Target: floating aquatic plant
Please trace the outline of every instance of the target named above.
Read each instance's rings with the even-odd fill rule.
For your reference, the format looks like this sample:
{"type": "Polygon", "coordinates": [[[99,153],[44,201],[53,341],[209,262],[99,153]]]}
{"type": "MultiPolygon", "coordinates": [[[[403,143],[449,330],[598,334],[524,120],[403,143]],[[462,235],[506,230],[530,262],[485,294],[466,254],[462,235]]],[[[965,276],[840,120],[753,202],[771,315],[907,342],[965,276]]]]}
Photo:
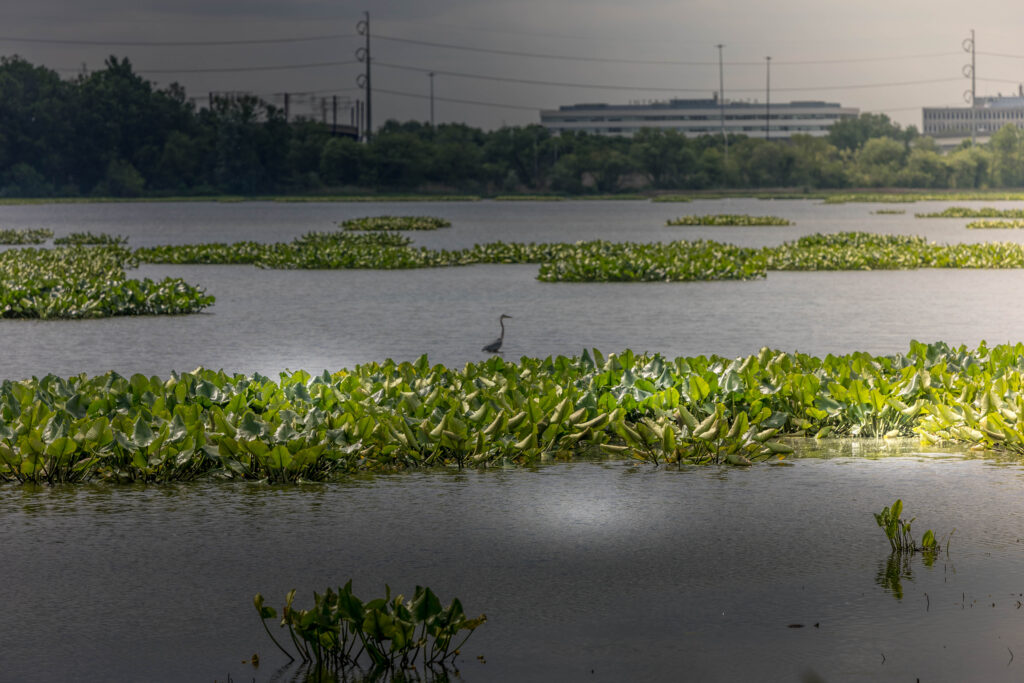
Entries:
{"type": "Polygon", "coordinates": [[[538,275],[539,280],[550,282],[671,282],[709,280],[739,280],[761,278],[766,275],[765,260],[758,250],[738,247],[706,240],[645,244],[610,242],[603,241],[583,242],[552,251],[552,259],[542,262],[538,275]]]}
{"type": "Polygon", "coordinates": [[[424,194],[384,194],[380,195],[321,195],[299,196],[281,196],[273,197],[273,201],[287,203],[343,202],[364,203],[383,202],[450,202],[479,201],[481,197],[474,195],[446,195],[424,194]]]}
{"type": "Polygon", "coordinates": [[[986,207],[977,209],[965,207],[950,207],[940,212],[924,213],[916,213],[915,216],[921,218],[1024,218],[1024,209],[998,209],[990,207],[986,207]]]}
{"type": "Polygon", "coordinates": [[[53,231],[46,229],[0,229],[0,244],[7,245],[41,244],[53,236],[53,231]]]}
{"type": "Polygon", "coordinates": [[[29,248],[0,251],[0,318],[88,318],[129,315],[179,314],[196,312],[212,304],[214,300],[200,289],[175,278],[167,278],[157,283],[149,279],[133,280],[126,277],[125,268],[134,266],[136,262],[128,251],[118,247],[63,247],[52,249],[29,248]]]}
{"type": "Polygon", "coordinates": [[[608,457],[633,459],[659,465],[741,465],[791,454],[794,442],[780,443],[778,437],[918,437],[929,443],[947,441],[1024,457],[1023,344],[974,349],[914,342],[907,353],[877,357],[865,353],[820,357],[762,349],[758,354],[731,359],[714,356],[668,358],[627,352],[605,356],[596,350],[577,357],[523,358],[516,364],[494,357],[453,370],[421,358],[414,363],[373,363],[330,374],[284,373],[277,379],[204,370],[161,377],[105,375],[38,378],[0,383],[0,481],[31,483],[184,481],[200,478],[262,480],[270,482],[329,481],[358,471],[387,472],[411,468],[513,466],[553,459],[608,457]]]}
{"type": "Polygon", "coordinates": [[[116,246],[126,244],[128,240],[127,236],[113,235],[105,233],[94,234],[91,232],[73,232],[65,236],[58,237],[54,239],[54,244],[62,246],[67,245],[112,245],[116,246]]]}
{"type": "Polygon", "coordinates": [[[1018,219],[1014,220],[982,220],[972,221],[966,224],[966,229],[1011,229],[1024,228],[1024,220],[1018,219]]]}
{"type": "Polygon", "coordinates": [[[340,225],[346,230],[379,231],[410,230],[433,230],[452,225],[448,220],[442,218],[426,216],[390,216],[389,215],[348,219],[340,225]]]}
{"type": "Polygon", "coordinates": [[[856,202],[875,203],[912,203],[920,201],[1019,201],[1024,200],[1024,193],[1016,192],[943,192],[919,193],[841,193],[826,195],[825,204],[836,204],[856,202]]]}
{"type": "Polygon", "coordinates": [[[773,216],[754,216],[742,214],[717,214],[715,215],[689,215],[667,220],[667,225],[672,226],[786,226],[794,224],[787,219],[773,216]]]}
{"type": "MultiPolygon", "coordinates": [[[[329,588],[322,594],[314,593],[314,605],[309,609],[298,609],[293,605],[295,589],[288,593],[280,615],[280,626],[286,629],[297,656],[318,674],[323,671],[340,672],[360,666],[361,660],[368,660],[376,676],[392,671],[420,667],[425,669],[442,668],[452,662],[473,632],[487,621],[485,614],[469,619],[457,597],[444,607],[430,588],[417,586],[411,600],[406,601],[402,595],[392,597],[390,586],[385,586],[385,597],[364,601],[353,594],[351,580],[335,591],[329,588]]],[[[266,605],[262,594],[255,594],[254,604],[267,633],[278,648],[294,662],[295,656],[276,639],[266,621],[278,619],[278,611],[266,605]]]]}
{"type": "Polygon", "coordinates": [[[897,499],[891,506],[887,506],[879,513],[874,513],[876,523],[883,529],[890,544],[892,551],[896,553],[911,553],[919,551],[932,552],[937,552],[941,549],[931,529],[927,530],[919,543],[914,538],[912,532],[912,524],[916,517],[905,521],[901,516],[903,505],[901,500],[897,499]]]}

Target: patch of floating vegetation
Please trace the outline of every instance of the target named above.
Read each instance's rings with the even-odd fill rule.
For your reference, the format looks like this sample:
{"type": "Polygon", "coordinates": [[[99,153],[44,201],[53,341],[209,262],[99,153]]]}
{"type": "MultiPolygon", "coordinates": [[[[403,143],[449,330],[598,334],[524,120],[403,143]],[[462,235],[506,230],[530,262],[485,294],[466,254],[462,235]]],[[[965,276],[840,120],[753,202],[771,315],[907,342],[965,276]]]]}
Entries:
{"type": "Polygon", "coordinates": [[[750,279],[765,277],[769,271],[817,270],[897,270],[927,268],[982,268],[999,269],[1024,267],[1024,245],[1008,242],[945,245],[928,242],[924,237],[855,232],[810,235],[772,247],[744,248],[708,240],[644,244],[601,240],[571,243],[490,243],[457,250],[436,250],[410,246],[408,237],[386,232],[342,233],[310,233],[289,243],[264,244],[247,241],[233,244],[175,245],[141,248],[133,252],[139,261],[149,263],[200,263],[219,264],[246,263],[273,269],[397,269],[492,264],[540,264],[538,279],[549,282],[675,282],[699,280],[750,279]]]}
{"type": "Polygon", "coordinates": [[[279,196],[270,198],[277,202],[295,202],[299,203],[306,202],[448,202],[479,201],[481,197],[474,195],[444,195],[422,194],[409,194],[407,195],[334,195],[312,196],[279,196]]]}
{"type": "Polygon", "coordinates": [[[451,226],[450,221],[439,217],[423,216],[396,216],[384,215],[379,216],[355,218],[344,221],[340,225],[346,230],[375,231],[424,230],[433,230],[451,226]]]}
{"type": "Polygon", "coordinates": [[[972,221],[966,224],[966,229],[1013,229],[1024,228],[1024,220],[1018,219],[1013,220],[982,220],[972,221]]]}
{"type": "Polygon", "coordinates": [[[493,201],[526,201],[535,202],[539,201],[543,202],[548,201],[565,201],[567,198],[561,195],[501,195],[493,197],[493,201]]]}
{"type": "Polygon", "coordinates": [[[336,591],[329,587],[323,594],[314,593],[314,604],[309,610],[293,607],[295,589],[288,593],[279,617],[277,610],[266,605],[262,594],[255,594],[253,602],[268,635],[277,647],[294,662],[295,657],[275,638],[266,623],[268,619],[278,621],[280,627],[286,628],[291,642],[306,669],[303,678],[310,680],[322,679],[324,672],[330,672],[333,679],[339,672],[346,681],[350,672],[361,672],[363,662],[371,665],[374,679],[381,680],[386,673],[389,680],[407,680],[408,675],[430,672],[429,680],[447,680],[446,667],[451,666],[473,631],[487,621],[486,615],[468,618],[458,598],[444,606],[430,588],[418,586],[408,603],[401,594],[393,597],[387,585],[385,596],[365,601],[354,595],[350,580],[336,591]]]}
{"type": "Polygon", "coordinates": [[[940,212],[926,213],[915,213],[916,218],[1024,218],[1024,209],[998,209],[990,207],[986,207],[977,209],[965,207],[950,207],[940,212]]]}
{"type": "Polygon", "coordinates": [[[906,211],[901,209],[900,210],[894,209],[878,209],[880,210],[873,211],[872,214],[877,215],[902,215],[906,213],[906,211]]]}
{"type": "Polygon", "coordinates": [[[129,239],[125,236],[113,235],[105,233],[94,234],[91,232],[73,232],[67,235],[55,238],[54,245],[125,245],[129,239]]]}
{"type": "Polygon", "coordinates": [[[711,200],[735,198],[742,199],[777,200],[795,200],[824,199],[830,195],[819,192],[776,192],[751,190],[749,191],[702,191],[689,194],[671,194],[655,195],[651,198],[651,202],[689,202],[694,200],[707,199],[711,200]]]}
{"type": "Polygon", "coordinates": [[[896,554],[922,552],[934,555],[940,551],[941,547],[932,530],[927,530],[919,543],[915,540],[912,530],[912,523],[916,518],[906,520],[901,517],[903,506],[901,499],[897,499],[891,506],[885,506],[880,513],[874,513],[877,525],[882,528],[890,544],[891,551],[896,554]]]}
{"type": "Polygon", "coordinates": [[[666,225],[673,226],[786,226],[794,224],[787,219],[773,216],[755,216],[743,214],[713,214],[711,215],[688,215],[668,220],[666,225]]]}
{"type": "Polygon", "coordinates": [[[1018,192],[943,192],[941,193],[854,193],[832,194],[825,196],[825,204],[836,204],[857,202],[876,203],[912,203],[922,201],[1024,201],[1024,193],[1018,192]]]}
{"type": "Polygon", "coordinates": [[[789,271],[798,270],[903,270],[925,268],[946,268],[993,269],[1024,268],[1024,245],[1007,242],[994,242],[944,245],[928,242],[924,237],[856,232],[815,234],[763,250],[769,270],[789,271]]]}
{"type": "Polygon", "coordinates": [[[564,245],[554,251],[552,259],[541,263],[537,279],[548,282],[670,282],[724,280],[743,280],[765,277],[765,258],[755,249],[743,248],[706,240],[645,244],[598,241],[564,245]]]}
{"type": "Polygon", "coordinates": [[[125,268],[137,265],[130,252],[120,247],[75,247],[49,249],[27,248],[0,252],[0,317],[49,319],[62,318],[89,318],[130,315],[182,314],[196,312],[212,304],[215,298],[177,278],[167,278],[162,281],[127,279],[125,268]]]}
{"type": "Polygon", "coordinates": [[[207,202],[230,203],[249,201],[266,201],[268,198],[247,197],[232,195],[212,195],[198,196],[171,196],[163,197],[159,196],[145,197],[61,197],[39,198],[0,198],[0,206],[9,205],[77,204],[139,203],[160,203],[171,202],[175,203],[188,202],[207,202]]]}
{"type": "Polygon", "coordinates": [[[423,467],[477,467],[526,465],[547,459],[610,457],[671,465],[746,464],[788,456],[794,449],[776,437],[919,437],[926,443],[952,442],[1024,456],[1024,344],[969,348],[912,342],[906,354],[878,356],[862,353],[822,357],[763,349],[754,355],[732,359],[715,356],[667,358],[628,351],[605,356],[596,350],[574,357],[522,358],[517,364],[495,357],[457,369],[431,364],[425,356],[413,363],[372,363],[330,374],[282,373],[279,379],[203,370],[161,377],[106,375],[38,378],[0,382],[0,479],[9,482],[163,482],[212,478],[291,482],[331,480],[356,471],[384,472],[423,467]]]}
{"type": "Polygon", "coordinates": [[[48,229],[0,229],[0,244],[7,245],[36,245],[41,244],[52,238],[54,233],[48,229]]]}
{"type": "Polygon", "coordinates": [[[193,264],[226,265],[248,264],[260,267],[296,268],[299,261],[297,254],[334,245],[344,245],[344,249],[364,255],[363,262],[376,258],[381,258],[381,250],[385,248],[405,247],[410,244],[411,239],[398,233],[378,232],[364,233],[335,231],[331,232],[311,232],[297,238],[290,243],[265,243],[250,241],[230,243],[212,243],[158,246],[137,248],[134,252],[134,257],[143,263],[162,264],[193,264]],[[294,261],[295,265],[286,265],[294,261]]]}
{"type": "Polygon", "coordinates": [[[636,201],[649,199],[646,195],[638,194],[632,194],[625,193],[621,194],[594,194],[572,195],[567,198],[577,200],[617,201],[622,200],[636,201]]]}
{"type": "Polygon", "coordinates": [[[140,263],[161,264],[202,264],[207,265],[260,264],[277,245],[252,241],[242,241],[233,243],[211,243],[157,246],[136,248],[133,253],[140,263]]]}

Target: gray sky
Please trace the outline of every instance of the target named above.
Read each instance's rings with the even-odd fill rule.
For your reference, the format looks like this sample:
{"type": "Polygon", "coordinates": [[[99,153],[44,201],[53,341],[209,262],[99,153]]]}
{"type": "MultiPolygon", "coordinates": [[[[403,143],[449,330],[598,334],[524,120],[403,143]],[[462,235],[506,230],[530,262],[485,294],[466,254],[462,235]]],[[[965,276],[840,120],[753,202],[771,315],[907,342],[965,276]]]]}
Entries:
{"type": "MultiPolygon", "coordinates": [[[[718,88],[717,43],[724,43],[726,98],[765,101],[765,56],[771,56],[771,101],[822,99],[886,114],[903,125],[921,125],[921,106],[960,105],[971,81],[960,70],[971,61],[961,42],[977,31],[977,96],[1014,93],[1024,78],[1024,48],[1015,32],[1022,20],[1018,3],[1007,0],[927,0],[836,2],[832,0],[634,0],[625,3],[606,0],[388,0],[360,3],[334,0],[4,0],[0,9],[0,50],[58,70],[67,78],[83,67],[97,69],[108,55],[128,56],[138,71],[161,87],[178,80],[191,96],[204,97],[210,91],[249,91],[274,100],[275,94],[317,91],[312,97],[362,98],[355,81],[362,65],[309,66],[294,69],[196,72],[201,69],[239,69],[352,61],[363,39],[354,32],[364,10],[371,12],[375,125],[387,119],[429,119],[429,78],[423,70],[434,70],[436,121],[457,121],[485,128],[538,122],[538,109],[581,102],[621,103],[640,100],[709,96],[718,88]],[[327,40],[210,46],[115,45],[120,42],[238,41],[326,36],[344,36],[327,40]],[[575,60],[501,54],[415,44],[394,38],[497,51],[586,58],[575,60]],[[597,88],[502,81],[497,78],[612,87],[597,88]],[[99,45],[16,41],[12,38],[95,42],[99,45]],[[641,64],[608,60],[640,60],[681,64],[641,64]],[[510,106],[458,103],[451,99],[510,106]]],[[[294,112],[321,112],[309,95],[292,97],[294,112]]]]}

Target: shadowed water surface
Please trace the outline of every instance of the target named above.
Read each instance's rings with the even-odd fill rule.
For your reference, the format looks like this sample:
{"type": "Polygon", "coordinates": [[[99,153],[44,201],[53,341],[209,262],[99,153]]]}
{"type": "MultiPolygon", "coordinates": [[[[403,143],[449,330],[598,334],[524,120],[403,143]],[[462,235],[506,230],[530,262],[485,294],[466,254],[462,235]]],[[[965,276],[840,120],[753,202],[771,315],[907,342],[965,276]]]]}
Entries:
{"type": "Polygon", "coordinates": [[[1024,654],[1021,528],[1024,524],[1021,468],[906,451],[895,458],[835,457],[744,469],[705,468],[679,472],[616,462],[546,466],[535,470],[416,474],[357,479],[341,484],[295,487],[213,484],[139,488],[87,486],[31,490],[8,487],[0,501],[0,573],[5,579],[0,680],[111,680],[270,680],[284,660],[264,634],[250,600],[258,590],[279,608],[288,589],[299,588],[298,605],[309,605],[313,591],[353,578],[357,595],[382,594],[384,582],[409,595],[417,584],[429,585],[445,600],[458,595],[470,614],[486,613],[490,620],[472,637],[457,663],[465,681],[655,680],[792,681],[811,670],[831,681],[904,680],[1021,680],[1020,662],[1010,662],[1010,652],[1024,654]],[[918,534],[931,527],[941,536],[956,527],[950,552],[930,567],[912,557],[901,600],[879,583],[889,546],[870,514],[898,497],[917,519],[918,534]],[[262,658],[258,670],[241,663],[255,652],[262,658]]]}

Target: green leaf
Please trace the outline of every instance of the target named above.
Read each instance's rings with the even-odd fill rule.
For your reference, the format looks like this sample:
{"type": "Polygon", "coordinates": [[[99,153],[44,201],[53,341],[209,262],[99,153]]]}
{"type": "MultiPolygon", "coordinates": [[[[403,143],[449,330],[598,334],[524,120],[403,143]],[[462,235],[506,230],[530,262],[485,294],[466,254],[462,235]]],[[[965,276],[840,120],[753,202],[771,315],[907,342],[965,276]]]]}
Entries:
{"type": "MultiPolygon", "coordinates": [[[[139,447],[144,448],[148,446],[154,441],[155,437],[154,433],[151,428],[149,422],[140,416],[134,423],[134,431],[132,437],[132,441],[139,447]]],[[[141,375],[136,376],[141,377],[141,375]]]]}

